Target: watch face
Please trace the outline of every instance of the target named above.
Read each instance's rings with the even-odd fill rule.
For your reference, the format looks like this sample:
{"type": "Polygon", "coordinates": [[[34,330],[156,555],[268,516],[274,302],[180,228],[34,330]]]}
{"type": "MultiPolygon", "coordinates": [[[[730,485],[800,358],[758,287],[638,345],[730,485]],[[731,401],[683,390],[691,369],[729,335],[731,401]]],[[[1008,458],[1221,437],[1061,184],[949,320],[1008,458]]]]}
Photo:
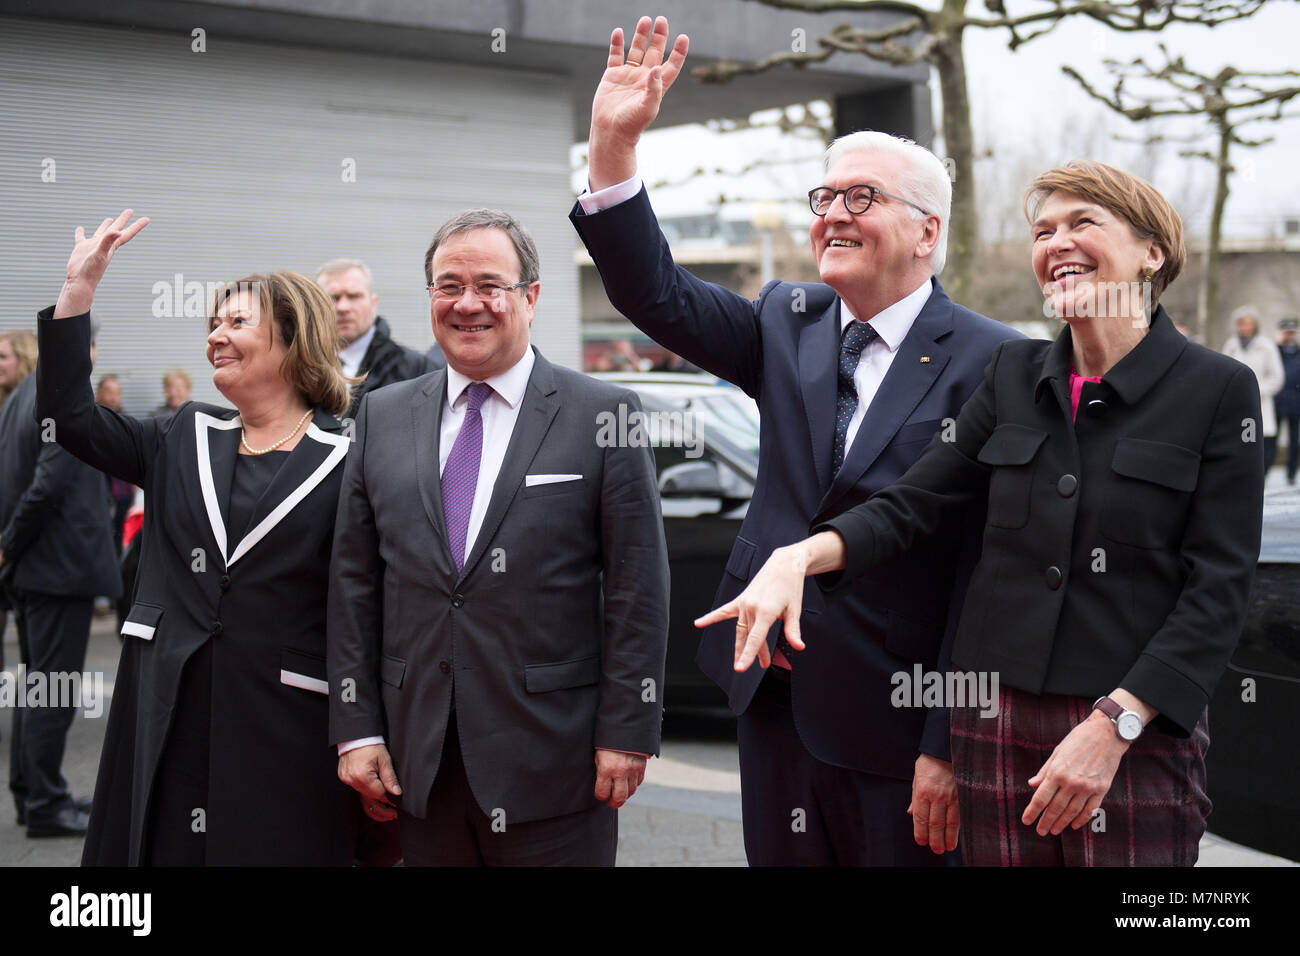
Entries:
{"type": "Polygon", "coordinates": [[[1130,711],[1121,715],[1116,722],[1119,735],[1125,740],[1132,741],[1139,737],[1143,729],[1141,718],[1138,714],[1130,711]]]}

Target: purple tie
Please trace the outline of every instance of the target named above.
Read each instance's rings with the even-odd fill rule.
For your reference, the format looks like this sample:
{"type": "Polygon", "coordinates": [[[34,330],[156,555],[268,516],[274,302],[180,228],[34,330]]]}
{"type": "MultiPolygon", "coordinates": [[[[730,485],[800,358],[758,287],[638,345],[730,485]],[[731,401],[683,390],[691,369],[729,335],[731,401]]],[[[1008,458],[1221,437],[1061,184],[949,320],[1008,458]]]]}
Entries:
{"type": "Polygon", "coordinates": [[[450,451],[442,476],[441,483],[448,542],[458,570],[463,569],[467,532],[478,479],[483,444],[483,425],[480,408],[492,391],[491,386],[476,381],[468,386],[468,405],[463,423],[450,451]]]}

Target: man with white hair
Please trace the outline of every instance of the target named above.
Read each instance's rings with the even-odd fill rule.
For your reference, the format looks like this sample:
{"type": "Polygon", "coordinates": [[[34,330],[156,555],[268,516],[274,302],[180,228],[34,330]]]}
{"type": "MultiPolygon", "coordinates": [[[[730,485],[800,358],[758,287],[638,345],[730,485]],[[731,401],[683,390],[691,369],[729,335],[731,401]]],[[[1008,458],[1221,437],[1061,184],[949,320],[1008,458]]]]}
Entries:
{"type": "Polygon", "coordinates": [[[1259,333],[1258,311],[1254,305],[1244,305],[1234,310],[1231,317],[1237,333],[1226,342],[1222,350],[1224,354],[1245,364],[1255,373],[1261,396],[1261,421],[1257,425],[1265,463],[1265,475],[1273,465],[1276,456],[1277,438],[1277,425],[1273,397],[1283,389],[1285,374],[1279,349],[1259,333]]]}
{"type": "MultiPolygon", "coordinates": [[[[755,303],[675,267],[637,172],[635,146],[682,67],[689,41],[682,35],[668,52],[668,22],[643,18],[625,56],[621,29],[613,32],[608,63],[592,107],[589,186],[571,217],[599,270],[613,305],[661,345],[742,388],[761,405],[760,459],[754,492],[714,606],[734,598],[775,548],[803,539],[813,525],[862,501],[900,476],[977,387],[996,344],[1018,333],[950,302],[932,275],[942,269],[952,186],[941,161],[914,143],[877,132],[852,133],[830,147],[824,181],[808,194],[814,217],[809,234],[822,283],[770,282],[755,303]]],[[[914,706],[921,690],[900,700],[897,677],[942,672],[969,574],[978,555],[982,515],[969,527],[948,529],[898,562],[857,580],[845,597],[828,603],[814,585],[805,595],[800,626],[808,644],[785,645],[778,626],[767,637],[772,667],[735,672],[736,627],[729,622],[705,630],[697,661],[724,690],[738,716],[745,843],[750,865],[921,865],[953,862],[959,827],[945,707],[914,706]]]]}
{"type": "Polygon", "coordinates": [[[346,417],[354,418],[362,397],[377,388],[418,377],[439,366],[434,361],[392,340],[387,322],[376,313],[379,297],[374,293],[371,272],[364,262],[353,259],[336,259],[321,265],[316,280],[332,298],[335,304],[344,373],[350,377],[365,375],[365,380],[354,388],[352,400],[346,417]]]}

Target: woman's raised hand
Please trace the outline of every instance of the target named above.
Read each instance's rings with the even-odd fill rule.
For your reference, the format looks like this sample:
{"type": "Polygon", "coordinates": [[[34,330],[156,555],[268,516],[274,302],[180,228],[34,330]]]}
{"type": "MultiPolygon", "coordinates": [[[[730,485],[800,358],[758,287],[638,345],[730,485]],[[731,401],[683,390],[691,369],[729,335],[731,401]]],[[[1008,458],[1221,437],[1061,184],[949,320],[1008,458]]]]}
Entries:
{"type": "Polygon", "coordinates": [[[777,620],[782,621],[786,639],[792,648],[802,650],[805,646],[800,636],[799,626],[805,577],[809,565],[803,547],[795,545],[775,550],[742,593],[734,599],[695,621],[695,626],[699,629],[730,618],[736,618],[734,669],[738,671],[747,670],[756,657],[763,668],[769,667],[771,656],[767,644],[768,631],[777,620]]]}
{"type": "Polygon", "coordinates": [[[93,235],[87,236],[83,227],[76,227],[74,238],[74,246],[66,267],[66,280],[56,305],[55,319],[81,314],[89,310],[96,289],[110,261],[118,247],[130,241],[150,220],[146,217],[130,223],[133,211],[127,208],[115,219],[105,218],[93,235]]]}

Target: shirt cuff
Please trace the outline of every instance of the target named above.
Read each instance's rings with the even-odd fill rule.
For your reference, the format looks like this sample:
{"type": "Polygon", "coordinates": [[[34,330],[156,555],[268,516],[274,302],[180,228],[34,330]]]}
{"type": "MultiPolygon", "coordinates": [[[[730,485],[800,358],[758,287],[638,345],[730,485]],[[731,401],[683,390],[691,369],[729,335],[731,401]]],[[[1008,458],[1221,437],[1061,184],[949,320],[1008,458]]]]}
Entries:
{"type": "Polygon", "coordinates": [[[361,747],[379,744],[381,745],[386,742],[382,736],[373,736],[340,743],[337,745],[338,755],[341,756],[351,750],[357,749],[361,747]]]}
{"type": "Polygon", "coordinates": [[[644,759],[648,760],[651,755],[641,752],[629,751],[612,748],[597,747],[594,749],[628,754],[641,757],[644,759]]]}
{"type": "Polygon", "coordinates": [[[581,196],[577,199],[585,214],[595,214],[632,199],[641,191],[643,184],[640,174],[634,174],[631,178],[620,183],[581,196]]]}

